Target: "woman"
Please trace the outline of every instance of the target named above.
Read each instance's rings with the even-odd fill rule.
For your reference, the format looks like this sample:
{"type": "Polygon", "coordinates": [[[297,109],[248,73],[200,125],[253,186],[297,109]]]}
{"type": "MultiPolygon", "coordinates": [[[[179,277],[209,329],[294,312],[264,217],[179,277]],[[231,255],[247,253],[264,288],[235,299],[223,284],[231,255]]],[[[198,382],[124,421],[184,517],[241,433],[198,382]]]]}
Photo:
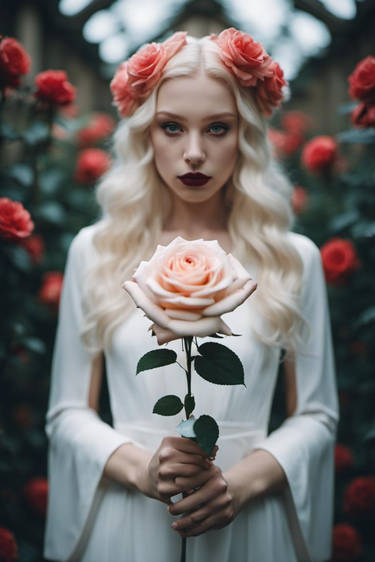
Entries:
{"type": "MultiPolygon", "coordinates": [[[[337,405],[325,288],[318,250],[306,237],[291,233],[290,186],[273,159],[267,139],[266,117],[280,104],[285,84],[281,69],[251,37],[232,28],[218,35],[196,40],[179,31],[164,43],[147,45],[120,67],[111,85],[115,101],[124,119],[115,134],[116,163],[99,185],[98,199],[104,214],[97,223],[81,230],[73,241],[68,256],[53,364],[53,376],[47,423],[50,446],[49,464],[50,490],[45,556],[53,560],[160,562],[179,560],[181,536],[188,536],[188,561],[247,562],[323,561],[329,559],[332,518],[333,443],[337,418],[337,405]],[[229,346],[238,354],[245,367],[247,389],[210,387],[206,381],[194,382],[200,410],[216,416],[221,434],[216,461],[207,460],[195,442],[175,436],[178,419],[151,415],[151,407],[162,394],[182,394],[184,381],[162,367],[158,376],[134,376],[139,357],[156,346],[147,331],[150,323],[119,287],[130,277],[141,260],[149,259],[158,244],[166,244],[176,237],[215,239],[242,262],[259,284],[255,294],[225,318],[241,337],[231,339],[229,346]],[[266,436],[281,349],[287,350],[286,372],[288,418],[279,429],[266,436]],[[104,423],[96,416],[104,349],[114,428],[104,423]],[[196,488],[195,492],[173,504],[175,494],[196,488]]],[[[170,334],[168,346],[181,354],[179,342],[170,334]]]]}

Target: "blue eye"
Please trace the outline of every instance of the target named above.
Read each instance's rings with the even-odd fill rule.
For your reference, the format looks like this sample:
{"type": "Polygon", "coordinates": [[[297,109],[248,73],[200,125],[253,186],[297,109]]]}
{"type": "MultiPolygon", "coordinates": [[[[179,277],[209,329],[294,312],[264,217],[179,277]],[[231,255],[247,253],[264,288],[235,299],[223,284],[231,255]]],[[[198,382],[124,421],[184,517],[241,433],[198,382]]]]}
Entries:
{"type": "Polygon", "coordinates": [[[167,122],[161,124],[161,128],[168,134],[172,134],[171,135],[178,133],[181,129],[180,125],[174,122],[167,122]]]}
{"type": "Polygon", "coordinates": [[[208,131],[214,136],[221,136],[225,134],[229,129],[229,126],[223,123],[216,123],[209,126],[208,131]]]}

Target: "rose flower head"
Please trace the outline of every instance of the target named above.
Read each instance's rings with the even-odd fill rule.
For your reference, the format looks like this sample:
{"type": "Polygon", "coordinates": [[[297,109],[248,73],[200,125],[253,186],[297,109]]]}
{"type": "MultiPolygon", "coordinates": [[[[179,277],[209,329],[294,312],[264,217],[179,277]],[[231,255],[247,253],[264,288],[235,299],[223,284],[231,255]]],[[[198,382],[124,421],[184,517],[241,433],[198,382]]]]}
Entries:
{"type": "Polygon", "coordinates": [[[57,309],[59,305],[63,282],[63,275],[61,272],[53,271],[45,272],[42,279],[42,284],[38,295],[40,300],[45,304],[52,307],[52,308],[57,309]]]}
{"type": "Polygon", "coordinates": [[[331,136],[321,135],[323,136],[318,136],[309,141],[304,147],[302,153],[302,162],[307,169],[312,172],[318,172],[330,168],[336,160],[338,154],[336,141],[331,136]]]}
{"type": "Polygon", "coordinates": [[[75,88],[73,86],[68,80],[65,71],[57,70],[47,70],[40,73],[35,77],[36,90],[34,94],[41,101],[54,106],[60,106],[68,104],[74,101],[76,94],[75,88]]]}
{"type": "Polygon", "coordinates": [[[32,509],[41,515],[45,516],[47,508],[48,490],[48,482],[46,478],[40,477],[36,477],[29,480],[26,485],[24,489],[24,493],[28,503],[32,509]]]}
{"type": "Polygon", "coordinates": [[[375,127],[375,100],[373,105],[368,104],[363,102],[356,106],[351,113],[351,120],[354,127],[360,128],[364,128],[375,127]]]}
{"type": "Polygon", "coordinates": [[[131,281],[125,281],[123,287],[133,299],[137,307],[141,308],[153,323],[152,328],[156,335],[159,345],[180,337],[191,336],[204,337],[218,332],[231,335],[231,330],[223,321],[220,316],[235,309],[255,290],[256,285],[240,262],[221,248],[217,241],[206,241],[202,239],[189,241],[177,236],[168,246],[158,246],[153,256],[148,262],[142,261],[135,272],[131,281]]]}
{"type": "Polygon", "coordinates": [[[362,538],[353,526],[345,523],[335,525],[333,532],[333,545],[332,562],[350,562],[356,560],[362,551],[362,538]]]}
{"type": "Polygon", "coordinates": [[[19,84],[20,76],[28,73],[30,69],[30,64],[31,60],[29,55],[16,39],[9,37],[4,37],[0,43],[0,86],[4,86],[17,87],[19,84]]]}
{"type": "Polygon", "coordinates": [[[335,468],[336,472],[343,472],[353,467],[354,463],[354,457],[352,452],[347,446],[337,443],[335,446],[334,456],[335,464],[335,468]]]}
{"type": "Polygon", "coordinates": [[[81,129],[78,133],[78,139],[80,146],[84,146],[93,145],[99,141],[105,138],[113,131],[115,124],[113,119],[111,116],[104,113],[96,113],[92,118],[90,123],[85,127],[81,129]]]}
{"type": "Polygon", "coordinates": [[[0,526],[0,560],[6,562],[15,562],[18,558],[18,549],[16,541],[13,533],[6,528],[0,526]]]}
{"type": "Polygon", "coordinates": [[[0,197],[0,237],[16,240],[24,239],[30,235],[34,228],[34,224],[28,211],[23,207],[22,203],[15,201],[5,197],[0,197]]]}
{"type": "Polygon", "coordinates": [[[296,215],[301,214],[305,210],[308,203],[308,195],[306,189],[300,186],[296,185],[293,189],[291,202],[293,211],[296,215]]]}
{"type": "Polygon", "coordinates": [[[104,150],[93,148],[89,148],[82,151],[79,156],[77,161],[75,173],[75,178],[79,183],[86,184],[91,184],[100,178],[108,169],[110,165],[110,157],[104,150]]]}
{"type": "Polygon", "coordinates": [[[361,476],[352,480],[344,491],[344,498],[343,503],[344,511],[355,516],[362,515],[369,516],[373,516],[375,512],[375,476],[361,476]]]}
{"type": "Polygon", "coordinates": [[[354,99],[375,104],[375,56],[367,56],[358,63],[353,72],[348,78],[350,86],[349,89],[349,95],[354,99]]]}
{"type": "Polygon", "coordinates": [[[327,283],[335,285],[341,284],[346,279],[348,275],[355,271],[359,266],[359,262],[356,250],[351,241],[338,238],[332,238],[321,247],[321,253],[322,263],[327,283]]]}

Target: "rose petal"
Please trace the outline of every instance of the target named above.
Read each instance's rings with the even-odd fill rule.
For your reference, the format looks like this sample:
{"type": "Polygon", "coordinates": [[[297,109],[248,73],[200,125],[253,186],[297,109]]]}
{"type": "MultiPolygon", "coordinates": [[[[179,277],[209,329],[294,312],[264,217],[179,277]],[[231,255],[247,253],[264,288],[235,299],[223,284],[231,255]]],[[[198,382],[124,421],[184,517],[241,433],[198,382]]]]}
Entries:
{"type": "Polygon", "coordinates": [[[185,310],[167,309],[165,311],[167,315],[171,318],[182,320],[193,321],[199,320],[202,316],[202,314],[190,311],[185,310]]]}
{"type": "Polygon", "coordinates": [[[203,316],[219,316],[225,313],[233,311],[237,307],[241,304],[256,290],[257,284],[251,279],[245,283],[245,284],[242,288],[218,302],[213,305],[208,307],[202,311],[203,316]]]}
{"type": "Polygon", "coordinates": [[[128,292],[128,293],[135,303],[137,307],[141,308],[145,313],[149,319],[163,327],[167,327],[170,321],[168,315],[164,311],[164,310],[150,300],[135,282],[131,281],[125,281],[122,286],[123,289],[128,292]]]}
{"type": "Polygon", "coordinates": [[[187,336],[196,336],[201,337],[208,336],[215,333],[221,333],[227,335],[232,335],[231,329],[229,327],[221,318],[217,317],[218,318],[207,318],[192,322],[174,321],[171,324],[171,329],[167,329],[154,324],[150,328],[155,333],[159,345],[187,336]],[[211,322],[206,322],[208,320],[211,322]]]}

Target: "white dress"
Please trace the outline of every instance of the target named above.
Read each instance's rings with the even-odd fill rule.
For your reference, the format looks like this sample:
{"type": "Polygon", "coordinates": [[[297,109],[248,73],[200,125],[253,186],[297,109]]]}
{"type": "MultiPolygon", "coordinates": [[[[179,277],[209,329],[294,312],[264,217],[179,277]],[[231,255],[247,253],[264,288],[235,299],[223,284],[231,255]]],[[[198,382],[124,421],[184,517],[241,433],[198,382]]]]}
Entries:
{"type": "MultiPolygon", "coordinates": [[[[146,352],[158,346],[147,330],[151,323],[138,308],[115,332],[112,351],[106,355],[108,383],[114,427],[107,426],[87,404],[91,365],[91,359],[80,342],[79,327],[82,321],[82,292],[84,271],[95,257],[92,239],[96,224],[81,230],[72,242],[67,261],[53,363],[50,402],[47,417],[47,432],[50,440],[49,459],[49,476],[50,490],[45,542],[45,557],[51,560],[93,562],[179,562],[181,538],[171,527],[173,519],[164,504],[134,491],[130,491],[102,476],[104,466],[110,455],[123,443],[131,442],[154,451],[164,435],[176,435],[176,427],[183,415],[165,417],[152,414],[152,408],[157,399],[166,394],[185,395],[185,374],[176,364],[135,376],[137,360],[146,352]]],[[[192,387],[197,404],[195,415],[206,413],[215,417],[220,427],[219,451],[215,462],[225,470],[256,448],[265,449],[275,457],[285,471],[289,485],[283,494],[267,496],[248,505],[229,526],[187,540],[187,562],[321,562],[330,558],[333,493],[333,448],[338,414],[331,341],[325,286],[318,249],[308,238],[295,234],[289,234],[304,262],[303,311],[309,325],[309,340],[296,357],[297,394],[297,411],[275,431],[267,436],[270,411],[279,363],[279,350],[267,347],[254,338],[249,327],[256,317],[251,298],[223,318],[239,337],[226,337],[223,342],[237,353],[244,365],[246,386],[214,386],[194,373],[192,387]]],[[[167,344],[178,353],[180,362],[185,360],[180,340],[167,344]]]]}

